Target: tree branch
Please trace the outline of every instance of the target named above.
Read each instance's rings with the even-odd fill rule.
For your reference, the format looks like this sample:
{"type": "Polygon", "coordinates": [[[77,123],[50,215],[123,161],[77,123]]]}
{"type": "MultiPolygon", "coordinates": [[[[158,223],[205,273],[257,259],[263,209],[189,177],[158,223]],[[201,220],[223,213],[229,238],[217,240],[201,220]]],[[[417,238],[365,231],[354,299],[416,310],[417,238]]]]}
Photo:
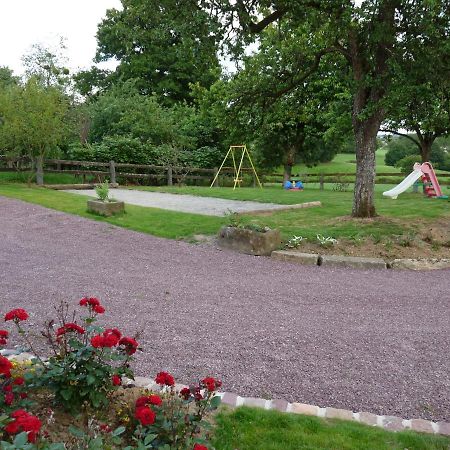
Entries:
{"type": "Polygon", "coordinates": [[[380,131],[397,135],[407,138],[413,142],[421,149],[421,145],[420,142],[411,136],[405,133],[402,133],[395,130],[383,128],[380,128],[380,131]]]}

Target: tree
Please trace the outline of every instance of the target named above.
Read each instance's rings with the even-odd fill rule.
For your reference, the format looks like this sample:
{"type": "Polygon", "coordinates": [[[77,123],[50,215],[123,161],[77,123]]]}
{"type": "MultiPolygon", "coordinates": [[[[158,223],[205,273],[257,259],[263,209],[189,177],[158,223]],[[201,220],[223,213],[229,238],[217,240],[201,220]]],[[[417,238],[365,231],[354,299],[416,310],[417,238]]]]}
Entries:
{"type": "Polygon", "coordinates": [[[214,31],[216,25],[214,19],[199,8],[195,0],[122,0],[123,10],[110,9],[99,27],[97,34],[98,43],[97,60],[102,61],[114,58],[120,62],[115,72],[116,79],[122,80],[135,79],[141,93],[150,95],[155,92],[159,100],[166,104],[182,101],[191,102],[189,83],[197,82],[208,88],[218,77],[220,70],[217,54],[216,37],[214,31]]]}
{"type": "Polygon", "coordinates": [[[38,44],[34,44],[31,48],[30,52],[23,56],[22,61],[25,68],[25,74],[28,79],[32,77],[46,87],[52,86],[56,86],[64,90],[68,89],[71,81],[69,74],[69,69],[65,67],[66,59],[62,53],[66,48],[63,37],[61,38],[58,47],[54,49],[38,44]]]}
{"type": "Polygon", "coordinates": [[[13,71],[7,67],[5,66],[0,66],[0,87],[4,88],[13,85],[17,85],[19,82],[19,77],[13,75],[13,71]]]}
{"type": "Polygon", "coordinates": [[[403,59],[400,65],[396,67],[392,83],[392,92],[386,102],[387,120],[381,130],[402,136],[414,143],[420,153],[422,162],[430,161],[432,148],[436,139],[450,134],[450,46],[448,35],[450,26],[447,22],[447,28],[439,26],[439,22],[447,19],[437,16],[431,21],[429,29],[424,37],[403,59]],[[414,132],[416,136],[400,131],[401,129],[414,132]]]}
{"type": "MultiPolygon", "coordinates": [[[[315,0],[286,1],[282,0],[203,0],[202,5],[219,15],[224,29],[234,29],[240,41],[237,49],[242,48],[242,41],[247,42],[274,22],[289,21],[292,28],[308,21],[321,31],[321,38],[326,37],[327,43],[316,54],[316,60],[312,67],[317,66],[323,56],[331,51],[341,53],[347,62],[353,76],[353,101],[352,122],[356,145],[357,168],[352,215],[356,217],[370,217],[375,215],[374,194],[376,138],[386,112],[382,101],[388,96],[393,74],[392,69],[392,61],[401,61],[405,52],[414,47],[429,32],[434,17],[443,17],[442,21],[436,23],[442,28],[448,27],[449,5],[445,0],[422,1],[390,0],[364,0],[360,7],[349,1],[315,0]]],[[[292,90],[297,85],[298,80],[293,79],[292,90]]]]}
{"type": "Polygon", "coordinates": [[[300,161],[308,165],[331,160],[350,130],[350,121],[344,118],[349,117],[351,103],[345,93],[348,88],[348,77],[339,58],[331,57],[321,60],[317,71],[313,70],[309,73],[310,67],[315,58],[314,47],[303,45],[310,33],[307,24],[297,29],[290,29],[284,24],[277,27],[270,26],[261,32],[258,53],[244,59],[244,69],[233,78],[229,84],[229,97],[226,117],[231,122],[236,116],[240,116],[237,127],[240,131],[242,141],[253,139],[259,156],[259,163],[265,167],[272,168],[282,164],[284,168],[284,180],[291,179],[292,167],[300,161]],[[298,77],[295,88],[291,88],[292,80],[298,77]],[[299,58],[306,69],[302,70],[299,66],[299,58]]]}
{"type": "Polygon", "coordinates": [[[26,155],[35,161],[37,172],[36,180],[38,184],[43,184],[43,160],[50,152],[55,151],[63,141],[67,131],[65,121],[68,110],[68,103],[66,98],[57,87],[43,87],[38,79],[32,78],[23,85],[11,86],[4,90],[0,91],[0,116],[2,120],[0,127],[0,146],[17,156],[26,155]]]}

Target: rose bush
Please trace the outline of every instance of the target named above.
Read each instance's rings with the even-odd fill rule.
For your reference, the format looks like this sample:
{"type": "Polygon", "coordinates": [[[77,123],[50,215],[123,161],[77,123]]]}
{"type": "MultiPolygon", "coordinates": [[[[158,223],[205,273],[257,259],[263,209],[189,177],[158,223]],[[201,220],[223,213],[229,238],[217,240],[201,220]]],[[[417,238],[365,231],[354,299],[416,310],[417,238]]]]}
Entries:
{"type": "MultiPolygon", "coordinates": [[[[108,406],[114,392],[121,388],[122,376],[133,378],[130,364],[139,346],[135,336],[123,336],[119,328],[104,328],[97,325],[98,316],[106,311],[97,298],[87,297],[80,300],[79,305],[87,313],[77,319],[77,314],[70,312],[67,304],[62,302],[57,310],[58,320],[48,322],[42,334],[48,346],[48,359],[43,358],[34,349],[36,341],[26,329],[27,312],[20,308],[8,312],[4,317],[5,322],[12,322],[35,356],[31,363],[18,364],[0,355],[0,449],[16,449],[31,450],[90,449],[94,450],[113,449],[139,450],[157,448],[162,449],[205,450],[211,427],[205,418],[208,412],[217,408],[221,398],[215,394],[222,382],[209,376],[194,385],[177,390],[174,377],[169,372],[159,372],[154,380],[160,387],[160,393],[145,391],[135,400],[133,406],[125,405],[125,416],[115,413],[110,423],[99,421],[98,417],[108,418],[108,406]],[[71,425],[68,429],[74,440],[62,443],[53,441],[47,430],[54,414],[46,415],[28,397],[28,393],[50,392],[57,408],[85,417],[87,421],[81,430],[71,425]]],[[[6,346],[10,335],[9,331],[0,329],[0,347],[6,346]]]]}

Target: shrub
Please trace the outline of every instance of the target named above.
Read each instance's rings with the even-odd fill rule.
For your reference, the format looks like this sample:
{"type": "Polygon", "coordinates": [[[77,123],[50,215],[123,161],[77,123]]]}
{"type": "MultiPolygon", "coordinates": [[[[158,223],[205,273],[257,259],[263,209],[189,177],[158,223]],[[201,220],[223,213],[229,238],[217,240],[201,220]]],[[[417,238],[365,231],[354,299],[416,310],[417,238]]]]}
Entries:
{"type": "Polygon", "coordinates": [[[420,156],[416,155],[409,155],[411,156],[407,156],[400,160],[395,164],[395,167],[398,167],[402,173],[406,174],[410,173],[413,169],[413,167],[416,162],[420,162],[420,156]]]}
{"type": "MultiPolygon", "coordinates": [[[[218,407],[221,398],[215,394],[222,383],[214,378],[208,377],[189,387],[184,387],[179,393],[175,388],[175,378],[167,372],[159,372],[154,380],[162,387],[158,395],[144,390],[133,405],[133,417],[131,421],[117,410],[113,420],[122,424],[114,429],[109,424],[99,422],[96,416],[107,417],[107,407],[114,391],[120,387],[122,376],[134,377],[129,365],[139,345],[134,337],[126,337],[116,328],[105,329],[96,325],[98,316],[104,313],[105,309],[96,297],[86,297],[80,300],[79,305],[86,312],[78,321],[76,313],[69,313],[69,306],[63,302],[57,309],[57,321],[49,321],[42,333],[53,355],[46,361],[33,350],[34,341],[22,323],[28,320],[28,313],[20,307],[5,314],[5,321],[13,323],[36,357],[25,372],[23,377],[19,377],[17,365],[0,355],[0,392],[5,392],[0,397],[0,449],[45,450],[78,449],[84,448],[93,450],[118,449],[136,450],[156,448],[163,449],[183,449],[207,450],[208,433],[211,428],[205,417],[208,412],[218,407]],[[39,417],[41,413],[31,413],[26,409],[37,407],[23,396],[19,388],[38,389],[38,397],[49,390],[59,406],[72,413],[82,412],[82,429],[70,426],[69,431],[73,436],[69,443],[53,443],[46,427],[54,420],[54,411],[45,409],[50,416],[39,417]]],[[[10,332],[0,329],[0,346],[6,346],[10,332]]],[[[120,408],[128,406],[122,402],[120,408]]]]}

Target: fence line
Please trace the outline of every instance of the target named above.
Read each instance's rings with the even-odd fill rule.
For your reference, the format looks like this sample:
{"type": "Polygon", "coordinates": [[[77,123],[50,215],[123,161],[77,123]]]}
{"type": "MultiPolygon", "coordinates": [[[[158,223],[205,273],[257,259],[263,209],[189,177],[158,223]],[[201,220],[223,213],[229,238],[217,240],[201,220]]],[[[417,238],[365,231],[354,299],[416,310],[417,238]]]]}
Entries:
{"type": "MultiPolygon", "coordinates": [[[[111,162],[78,161],[55,159],[44,159],[44,173],[55,173],[82,176],[84,184],[88,175],[96,178],[96,183],[108,178],[111,183],[116,183],[117,178],[127,179],[158,180],[164,180],[169,187],[175,183],[181,183],[185,180],[204,180],[210,183],[218,172],[218,167],[210,169],[205,168],[164,165],[166,166],[111,162]],[[121,171],[121,169],[130,169],[135,171],[121,171]]],[[[336,173],[301,173],[291,178],[309,182],[318,182],[322,190],[325,183],[354,183],[355,174],[338,172],[336,173]]],[[[35,166],[28,158],[21,158],[13,159],[0,156],[0,172],[29,172],[35,170],[35,166]]],[[[376,174],[378,184],[384,182],[379,178],[404,178],[405,174],[398,172],[381,173],[376,174]]],[[[282,182],[284,175],[280,173],[263,173],[261,177],[265,180],[276,178],[275,182],[282,182]]],[[[234,167],[224,167],[221,172],[221,183],[228,176],[233,176],[234,167]]],[[[450,174],[439,174],[438,179],[450,178],[450,174]]],[[[440,183],[446,185],[450,184],[450,180],[445,180],[440,183]]],[[[399,180],[392,180],[396,184],[399,180]]]]}

